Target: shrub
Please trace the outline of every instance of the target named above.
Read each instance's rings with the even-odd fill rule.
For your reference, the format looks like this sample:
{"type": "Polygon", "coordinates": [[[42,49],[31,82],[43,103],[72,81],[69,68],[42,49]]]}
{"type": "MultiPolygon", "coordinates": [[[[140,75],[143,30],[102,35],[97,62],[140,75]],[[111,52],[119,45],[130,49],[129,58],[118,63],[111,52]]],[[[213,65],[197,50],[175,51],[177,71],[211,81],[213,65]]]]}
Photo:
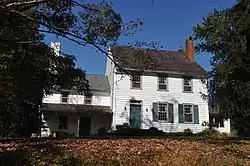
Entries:
{"type": "Polygon", "coordinates": [[[188,129],[184,129],[184,135],[191,136],[193,135],[193,133],[191,129],[187,128],[188,129]]]}
{"type": "Polygon", "coordinates": [[[116,129],[119,130],[126,128],[130,128],[128,123],[125,123],[121,125],[116,125],[116,129]]]}
{"type": "Polygon", "coordinates": [[[221,134],[219,131],[213,128],[207,128],[202,131],[198,133],[196,134],[200,136],[213,137],[219,137],[221,134]]]}

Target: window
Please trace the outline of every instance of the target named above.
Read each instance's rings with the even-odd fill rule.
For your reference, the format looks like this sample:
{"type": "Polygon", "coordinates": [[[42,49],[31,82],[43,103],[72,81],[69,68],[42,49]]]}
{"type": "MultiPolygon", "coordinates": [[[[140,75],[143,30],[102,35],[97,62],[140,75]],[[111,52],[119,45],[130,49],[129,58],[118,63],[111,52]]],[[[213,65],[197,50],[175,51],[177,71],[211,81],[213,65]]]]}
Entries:
{"type": "Polygon", "coordinates": [[[140,89],[141,87],[141,76],[139,75],[135,75],[133,76],[132,77],[132,88],[140,89]]]}
{"type": "Polygon", "coordinates": [[[183,109],[184,117],[184,122],[188,123],[192,123],[193,121],[193,105],[183,105],[183,107],[184,111],[183,109]]]}
{"type": "Polygon", "coordinates": [[[61,102],[64,103],[68,103],[68,98],[69,92],[62,92],[61,95],[61,102]]]}
{"type": "Polygon", "coordinates": [[[168,110],[168,106],[167,103],[158,103],[158,120],[161,121],[167,121],[168,110]]]}
{"type": "Polygon", "coordinates": [[[165,76],[158,76],[158,90],[167,90],[167,77],[165,76]]]}
{"type": "Polygon", "coordinates": [[[92,102],[92,94],[86,94],[85,97],[84,103],[87,104],[91,104],[92,102]]]}
{"type": "Polygon", "coordinates": [[[186,92],[192,92],[192,78],[188,77],[184,77],[186,78],[183,78],[183,91],[186,92]]]}
{"type": "Polygon", "coordinates": [[[68,116],[66,115],[59,115],[59,119],[58,124],[59,122],[58,127],[60,129],[68,129],[68,116]]]}

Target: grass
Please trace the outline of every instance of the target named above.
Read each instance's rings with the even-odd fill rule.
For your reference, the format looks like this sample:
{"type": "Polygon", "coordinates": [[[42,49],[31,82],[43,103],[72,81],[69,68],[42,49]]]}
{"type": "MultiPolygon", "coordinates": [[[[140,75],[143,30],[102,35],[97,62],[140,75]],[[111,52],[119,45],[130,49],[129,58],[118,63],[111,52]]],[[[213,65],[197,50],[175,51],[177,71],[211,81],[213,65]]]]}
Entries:
{"type": "Polygon", "coordinates": [[[65,166],[70,165],[106,166],[132,166],[136,165],[151,166],[160,166],[164,165],[179,166],[195,166],[206,165],[210,166],[233,165],[250,165],[250,141],[246,140],[215,139],[193,138],[186,139],[184,138],[174,138],[170,139],[166,138],[161,139],[157,138],[149,138],[139,139],[133,138],[135,139],[71,139],[61,140],[15,141],[11,141],[4,143],[0,143],[0,166],[11,165],[34,165],[38,166],[45,165],[50,165],[52,166],[61,165],[65,166]]]}

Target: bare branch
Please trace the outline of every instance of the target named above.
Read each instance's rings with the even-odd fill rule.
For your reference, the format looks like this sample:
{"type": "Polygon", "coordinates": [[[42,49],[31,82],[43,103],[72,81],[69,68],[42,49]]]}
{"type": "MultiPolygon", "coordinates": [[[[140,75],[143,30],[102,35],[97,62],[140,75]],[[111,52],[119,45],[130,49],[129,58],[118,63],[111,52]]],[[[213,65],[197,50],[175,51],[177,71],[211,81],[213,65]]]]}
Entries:
{"type": "Polygon", "coordinates": [[[13,10],[7,9],[7,11],[17,14],[29,20],[30,21],[37,23],[46,27],[47,28],[55,30],[53,31],[38,30],[42,32],[55,34],[59,36],[61,36],[70,40],[80,45],[85,46],[87,45],[83,43],[85,43],[89,44],[93,46],[102,53],[106,55],[114,64],[115,66],[125,73],[129,75],[130,75],[130,73],[122,68],[122,67],[117,64],[109,54],[109,53],[96,44],[96,43],[89,41],[83,37],[76,35],[70,32],[64,30],[64,29],[53,26],[46,23],[30,17],[22,13],[15,10],[13,10]],[[84,41],[82,42],[78,41],[74,39],[73,38],[75,38],[84,41]],[[68,36],[66,35],[70,35],[68,36]]]}
{"type": "Polygon", "coordinates": [[[32,0],[32,1],[18,2],[13,2],[6,5],[4,6],[9,7],[18,6],[29,5],[38,4],[47,2],[47,0],[32,0]]]}

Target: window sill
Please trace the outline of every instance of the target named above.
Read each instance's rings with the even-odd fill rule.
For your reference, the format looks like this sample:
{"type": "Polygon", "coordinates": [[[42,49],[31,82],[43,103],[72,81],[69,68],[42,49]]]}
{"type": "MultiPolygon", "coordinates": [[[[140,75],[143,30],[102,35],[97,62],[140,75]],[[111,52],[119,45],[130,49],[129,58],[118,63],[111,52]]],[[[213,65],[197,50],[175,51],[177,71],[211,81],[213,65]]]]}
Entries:
{"type": "Polygon", "coordinates": [[[183,91],[183,93],[195,93],[192,91],[183,91]]]}
{"type": "Polygon", "coordinates": [[[196,124],[193,122],[183,122],[183,124],[196,124]]]}
{"type": "Polygon", "coordinates": [[[135,90],[142,90],[142,88],[135,88],[131,87],[130,89],[135,90]]]}
{"type": "Polygon", "coordinates": [[[157,89],[157,91],[164,92],[169,92],[169,90],[165,89],[157,89]]]}

